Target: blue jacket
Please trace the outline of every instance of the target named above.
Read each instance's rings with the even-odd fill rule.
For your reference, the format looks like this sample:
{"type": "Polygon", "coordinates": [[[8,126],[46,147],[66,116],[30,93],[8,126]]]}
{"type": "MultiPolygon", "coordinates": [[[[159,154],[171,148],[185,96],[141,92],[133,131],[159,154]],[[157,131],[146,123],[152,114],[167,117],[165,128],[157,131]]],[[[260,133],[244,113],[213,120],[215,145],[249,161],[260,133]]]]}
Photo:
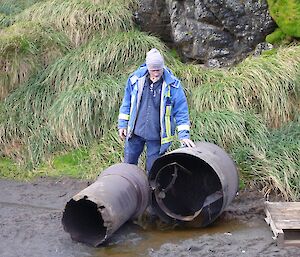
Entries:
{"type": "MultiPolygon", "coordinates": [[[[187,100],[180,82],[167,67],[164,67],[162,88],[161,93],[160,117],[161,145],[160,152],[161,154],[167,151],[174,137],[176,126],[178,133],[178,138],[181,139],[189,138],[190,123],[189,118],[187,100]]],[[[148,73],[147,67],[143,63],[135,72],[129,76],[125,89],[125,92],[119,114],[118,128],[127,128],[127,138],[131,137],[133,132],[143,90],[145,79],[148,73]]]]}

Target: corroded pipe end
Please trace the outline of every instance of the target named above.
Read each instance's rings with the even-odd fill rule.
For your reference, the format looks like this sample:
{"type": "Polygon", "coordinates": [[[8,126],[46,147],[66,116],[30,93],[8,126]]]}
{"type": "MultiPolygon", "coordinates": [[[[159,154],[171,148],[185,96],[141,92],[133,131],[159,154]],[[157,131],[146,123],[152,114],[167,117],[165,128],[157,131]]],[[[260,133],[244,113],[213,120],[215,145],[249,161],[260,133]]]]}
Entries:
{"type": "Polygon", "coordinates": [[[152,205],[157,215],[166,222],[171,223],[178,223],[195,227],[203,227],[213,222],[221,213],[234,197],[237,191],[238,185],[238,174],[235,165],[233,161],[226,152],[216,145],[204,142],[198,142],[194,148],[183,148],[175,150],[157,159],[152,166],[149,179],[150,181],[152,205]]]}
{"type": "Polygon", "coordinates": [[[62,223],[65,231],[70,233],[72,239],[81,242],[94,246],[98,246],[106,240],[122,225],[128,220],[137,217],[143,213],[148,204],[150,191],[147,178],[143,170],[142,170],[135,165],[122,163],[116,164],[103,171],[96,181],[91,185],[80,192],[71,199],[66,205],[62,219],[62,223]]]}
{"type": "Polygon", "coordinates": [[[65,231],[70,233],[72,239],[76,241],[82,242],[95,247],[102,243],[106,239],[107,235],[107,229],[104,225],[104,221],[98,208],[97,204],[87,199],[83,198],[77,201],[73,199],[68,202],[66,206],[63,214],[62,223],[65,231]]]}

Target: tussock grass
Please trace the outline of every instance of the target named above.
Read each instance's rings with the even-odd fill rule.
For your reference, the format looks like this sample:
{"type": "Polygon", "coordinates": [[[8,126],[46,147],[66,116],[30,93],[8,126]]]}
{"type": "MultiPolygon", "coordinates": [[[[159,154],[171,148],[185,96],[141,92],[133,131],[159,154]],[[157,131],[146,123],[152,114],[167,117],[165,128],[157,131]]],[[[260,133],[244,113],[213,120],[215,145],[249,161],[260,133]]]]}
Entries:
{"type": "Polygon", "coordinates": [[[23,142],[23,148],[24,146],[23,152],[24,150],[22,157],[24,158],[23,163],[25,163],[28,169],[32,169],[36,167],[41,163],[45,162],[50,157],[52,153],[63,150],[67,149],[66,146],[62,145],[53,132],[47,125],[36,124],[37,126],[31,128],[32,132],[22,138],[23,142]]]}
{"type": "Polygon", "coordinates": [[[78,178],[95,180],[102,171],[112,165],[123,161],[123,150],[124,142],[119,139],[116,128],[113,128],[95,142],[87,147],[80,147],[75,149],[73,148],[57,149],[55,154],[53,154],[41,165],[33,170],[30,166],[25,169],[17,165],[7,158],[0,158],[0,177],[8,178],[21,179],[21,180],[33,178],[39,176],[44,176],[61,177],[61,175],[78,178]]]}
{"type": "Polygon", "coordinates": [[[149,48],[156,47],[164,50],[162,43],[156,38],[137,31],[131,31],[111,35],[110,37],[100,38],[95,39],[89,44],[71,52],[51,65],[39,76],[18,89],[6,99],[5,104],[8,113],[12,114],[6,121],[0,137],[0,143],[10,145],[10,142],[20,142],[21,148],[31,152],[25,155],[34,163],[38,164],[51,149],[51,143],[75,146],[86,145],[102,135],[104,130],[110,129],[116,122],[121,99],[127,77],[131,70],[144,61],[144,57],[149,48]],[[37,144],[28,145],[27,138],[38,140],[37,144]],[[42,136],[41,127],[46,131],[42,136]],[[126,73],[125,77],[117,75],[126,73]],[[113,76],[108,74],[116,74],[113,76]]]}
{"type": "Polygon", "coordinates": [[[1,0],[0,3],[0,13],[2,13],[6,15],[13,15],[19,13],[29,7],[38,2],[45,1],[47,0],[12,0],[14,1],[8,0],[1,0]]]}
{"type": "Polygon", "coordinates": [[[260,117],[250,112],[236,112],[222,109],[224,110],[199,112],[191,111],[192,137],[195,141],[205,141],[217,144],[228,151],[234,148],[244,146],[246,145],[250,147],[256,146],[261,149],[264,149],[268,143],[268,137],[267,139],[268,132],[267,128],[260,117]]]}
{"type": "Polygon", "coordinates": [[[227,74],[221,73],[219,74],[218,78],[214,77],[214,82],[207,82],[196,88],[195,88],[191,94],[191,106],[193,106],[193,109],[199,112],[206,111],[216,111],[224,109],[235,111],[246,109],[247,105],[247,100],[248,96],[244,90],[243,83],[240,77],[230,76],[227,71],[227,74]]]}
{"type": "Polygon", "coordinates": [[[268,170],[268,174],[267,181],[270,182],[270,188],[266,182],[264,188],[267,192],[271,189],[280,191],[281,194],[287,199],[295,201],[300,201],[300,191],[299,193],[300,180],[300,122],[298,121],[286,125],[278,130],[273,132],[270,139],[271,139],[270,149],[268,149],[267,156],[267,164],[264,168],[263,172],[264,171],[268,170]],[[266,167],[270,167],[267,170],[266,167]]]}
{"type": "Polygon", "coordinates": [[[45,67],[68,51],[69,47],[69,42],[65,37],[49,28],[36,23],[29,22],[27,23],[17,23],[0,31],[0,99],[5,97],[12,89],[16,88],[19,84],[24,83],[27,79],[38,71],[45,67]]]}
{"type": "Polygon", "coordinates": [[[218,69],[215,70],[206,68],[200,65],[194,64],[186,64],[182,63],[177,60],[173,61],[174,63],[171,64],[172,70],[176,76],[182,80],[184,84],[184,86],[190,89],[194,89],[202,85],[203,84],[208,83],[212,84],[213,82],[218,80],[218,78],[224,74],[226,74],[226,70],[218,69]]]}
{"type": "Polygon", "coordinates": [[[15,22],[15,15],[23,11],[27,8],[38,2],[45,1],[47,0],[13,0],[15,1],[7,0],[1,0],[0,3],[0,29],[7,27],[11,25],[15,22]]]}
{"type": "Polygon", "coordinates": [[[45,125],[37,124],[32,125],[26,131],[25,127],[24,120],[18,123],[19,127],[18,130],[14,134],[4,138],[0,138],[0,142],[1,150],[2,155],[10,158],[14,160],[18,164],[23,166],[24,170],[32,171],[32,170],[37,168],[40,164],[48,161],[55,152],[70,150],[67,146],[62,144],[57,138],[51,129],[45,125]]]}
{"type": "Polygon", "coordinates": [[[90,144],[94,139],[109,131],[117,119],[118,111],[121,101],[121,95],[123,95],[124,85],[126,81],[125,77],[118,80],[108,76],[103,76],[98,80],[87,80],[79,83],[74,87],[61,93],[55,100],[49,110],[48,115],[49,123],[59,140],[65,144],[75,146],[90,144]]]}
{"type": "Polygon", "coordinates": [[[215,70],[211,72],[199,72],[199,77],[195,76],[198,72],[199,66],[192,67],[190,66],[182,67],[178,66],[177,72],[186,80],[190,93],[190,104],[197,112],[212,110],[228,109],[234,111],[242,110],[246,109],[251,110],[261,115],[269,127],[278,127],[287,122],[293,120],[293,118],[299,111],[300,93],[299,95],[300,53],[300,46],[294,46],[286,48],[280,48],[274,53],[258,57],[250,57],[235,67],[228,70],[215,70]]]}
{"type": "Polygon", "coordinates": [[[286,200],[299,201],[300,197],[300,193],[299,189],[300,183],[300,150],[300,120],[298,120],[288,123],[279,129],[272,130],[269,136],[269,145],[263,150],[245,148],[235,149],[234,157],[238,163],[241,170],[245,177],[255,185],[260,187],[267,194],[271,192],[276,192],[282,195],[286,200]]]}
{"type": "Polygon", "coordinates": [[[95,34],[105,35],[106,33],[125,31],[129,30],[133,28],[132,14],[131,7],[136,2],[132,0],[124,1],[103,1],[81,0],[59,1],[61,0],[52,0],[45,2],[36,4],[16,16],[16,20],[30,20],[54,25],[58,29],[66,33],[73,43],[77,46],[88,40],[95,34]]]}
{"type": "Polygon", "coordinates": [[[293,120],[293,118],[299,111],[299,107],[292,103],[300,101],[299,94],[296,94],[297,90],[297,77],[300,72],[300,68],[299,64],[300,58],[300,46],[292,46],[285,48],[279,48],[275,54],[267,55],[256,58],[254,57],[247,59],[236,68],[235,72],[240,74],[240,76],[243,82],[243,86],[248,96],[249,108],[254,109],[262,115],[270,127],[278,127],[287,122],[293,120]]]}
{"type": "Polygon", "coordinates": [[[134,70],[139,65],[143,63],[147,51],[153,47],[156,47],[164,51],[165,47],[157,38],[138,31],[134,31],[115,33],[102,38],[98,37],[94,39],[88,44],[72,52],[59,60],[46,70],[46,71],[41,77],[44,81],[43,83],[55,84],[57,92],[73,86],[78,82],[84,79],[90,79],[99,76],[103,73],[114,74],[128,74],[134,70]]]}
{"type": "Polygon", "coordinates": [[[8,98],[11,102],[6,102],[3,109],[3,117],[4,117],[0,123],[0,154],[1,154],[15,160],[19,163],[26,166],[26,168],[31,169],[35,167],[43,161],[46,161],[50,154],[65,147],[57,140],[54,134],[44,121],[44,116],[39,117],[39,119],[35,118],[34,115],[24,108],[26,103],[22,102],[14,104],[14,100],[8,98]]]}
{"type": "Polygon", "coordinates": [[[4,14],[0,13],[0,29],[7,27],[13,23],[13,21],[11,17],[4,14]]]}
{"type": "Polygon", "coordinates": [[[107,130],[105,134],[101,137],[97,143],[91,146],[89,153],[89,161],[90,165],[88,166],[88,170],[86,170],[84,177],[91,179],[95,179],[100,173],[100,172],[114,164],[119,163],[123,161],[123,152],[124,142],[118,136],[118,132],[116,127],[114,127],[109,130],[107,130]]]}
{"type": "Polygon", "coordinates": [[[32,166],[36,166],[47,159],[49,155],[60,149],[67,149],[70,147],[77,147],[91,144],[95,139],[100,137],[112,128],[117,120],[118,110],[126,81],[126,77],[113,78],[107,75],[103,75],[99,80],[86,80],[78,83],[73,87],[56,95],[49,87],[34,83],[28,85],[20,88],[6,99],[5,105],[7,114],[11,112],[12,116],[3,114],[3,122],[0,128],[0,145],[3,145],[2,150],[6,156],[17,159],[21,163],[27,163],[32,166]]]}
{"type": "Polygon", "coordinates": [[[40,112],[38,116],[35,111],[37,102],[31,102],[32,95],[40,96],[40,101],[44,101],[37,106],[39,107],[51,99],[49,95],[45,94],[45,88],[36,86],[36,84],[32,84],[35,86],[24,86],[20,87],[7,97],[3,103],[3,119],[0,125],[0,145],[1,153],[5,156],[7,156],[29,167],[34,167],[39,164],[42,160],[46,160],[53,149],[59,149],[60,147],[58,140],[54,137],[53,132],[49,129],[45,123],[45,113],[41,113],[42,109],[38,109],[40,112]]]}
{"type": "MultiPolygon", "coordinates": [[[[126,74],[125,77],[138,65],[142,63],[147,50],[153,46],[162,48],[162,44],[158,39],[137,31],[133,31],[129,33],[124,33],[101,39],[96,39],[86,46],[72,52],[63,57],[47,68],[36,80],[32,80],[26,85],[20,88],[8,97],[6,103],[11,109],[11,113],[16,113],[20,110],[24,110],[29,113],[35,116],[35,119],[39,119],[39,117],[43,117],[43,113],[47,112],[59,94],[72,89],[77,87],[70,93],[78,95],[79,92],[86,94],[93,91],[84,91],[86,88],[79,89],[83,84],[92,82],[93,86],[99,83],[95,80],[100,80],[100,84],[106,83],[107,88],[112,89],[111,85],[115,85],[113,77],[119,78],[121,74],[126,74]],[[113,74],[109,80],[107,74],[113,74]],[[19,105],[14,105],[16,101],[19,105]]],[[[113,102],[119,103],[120,96],[105,104],[116,106],[113,102]]],[[[119,88],[115,86],[116,92],[107,91],[113,96],[119,95],[119,88]]],[[[122,82],[117,82],[124,88],[125,80],[123,77],[122,82]]],[[[104,88],[101,93],[106,94],[104,88]]],[[[107,109],[112,109],[108,105],[107,109]]]]}

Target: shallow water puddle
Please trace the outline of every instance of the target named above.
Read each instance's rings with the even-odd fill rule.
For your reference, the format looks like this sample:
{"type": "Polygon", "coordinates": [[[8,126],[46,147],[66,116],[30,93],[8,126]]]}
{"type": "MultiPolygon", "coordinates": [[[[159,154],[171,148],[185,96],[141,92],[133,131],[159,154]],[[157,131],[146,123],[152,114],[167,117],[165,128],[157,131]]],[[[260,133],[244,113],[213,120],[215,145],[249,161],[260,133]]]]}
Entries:
{"type": "Polygon", "coordinates": [[[118,231],[113,236],[105,245],[95,249],[95,253],[91,253],[93,257],[110,257],[115,256],[122,257],[143,256],[148,255],[149,252],[159,249],[162,244],[169,243],[175,243],[184,240],[195,238],[204,235],[219,233],[228,233],[245,228],[248,225],[233,221],[216,221],[215,223],[205,228],[184,228],[186,229],[178,228],[168,228],[164,229],[159,226],[161,225],[153,225],[152,228],[148,228],[144,229],[137,225],[131,224],[133,223],[126,224],[118,231]]]}

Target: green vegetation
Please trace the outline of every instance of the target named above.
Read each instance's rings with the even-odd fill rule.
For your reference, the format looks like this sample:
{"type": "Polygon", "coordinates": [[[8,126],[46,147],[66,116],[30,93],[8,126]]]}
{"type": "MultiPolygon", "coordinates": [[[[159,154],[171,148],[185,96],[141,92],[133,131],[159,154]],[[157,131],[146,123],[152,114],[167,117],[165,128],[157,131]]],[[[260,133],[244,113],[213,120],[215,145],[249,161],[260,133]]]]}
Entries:
{"type": "Polygon", "coordinates": [[[21,12],[27,8],[37,3],[43,1],[47,1],[45,0],[13,0],[15,1],[7,0],[1,0],[0,3],[0,29],[12,25],[15,21],[15,15],[21,12]]]}
{"type": "Polygon", "coordinates": [[[46,1],[44,0],[17,0],[13,1],[9,0],[1,0],[0,3],[0,13],[7,15],[14,15],[18,13],[38,2],[46,1]]]}
{"type": "Polygon", "coordinates": [[[282,1],[274,0],[267,0],[269,8],[270,14],[279,27],[277,30],[267,37],[268,42],[273,43],[279,42],[288,37],[300,38],[300,4],[299,0],[280,0],[282,1]]]}
{"type": "Polygon", "coordinates": [[[284,34],[280,28],[277,28],[275,31],[270,34],[266,36],[266,41],[269,43],[274,44],[278,44],[282,42],[286,39],[286,35],[284,34]]]}
{"type": "MultiPolygon", "coordinates": [[[[108,0],[32,1],[11,2],[11,10],[17,6],[22,6],[14,11],[0,11],[0,89],[0,176],[5,178],[28,179],[37,176],[68,176],[93,179],[104,169],[115,163],[123,161],[123,143],[117,136],[117,116],[127,77],[137,66],[143,63],[146,52],[154,46],[163,52],[167,64],[177,76],[181,78],[186,91],[190,109],[192,128],[192,140],[203,140],[215,143],[224,148],[235,160],[240,171],[242,186],[252,184],[261,188],[267,193],[273,191],[280,193],[287,199],[300,200],[299,179],[300,120],[299,116],[300,104],[300,45],[281,47],[265,53],[258,57],[250,57],[238,65],[229,69],[206,69],[198,65],[184,64],[179,61],[176,55],[157,38],[137,30],[132,23],[132,10],[138,1],[130,0],[108,0]]],[[[0,8],[5,2],[7,10],[9,1],[1,1],[0,8]]],[[[144,166],[144,155],[139,165],[144,166]]]]}
{"type": "Polygon", "coordinates": [[[0,157],[0,177],[6,178],[9,179],[27,179],[31,178],[31,177],[28,172],[24,171],[24,169],[20,168],[16,163],[9,159],[4,157],[0,157]]]}
{"type": "Polygon", "coordinates": [[[263,190],[267,193],[274,191],[282,195],[287,200],[299,201],[300,194],[299,196],[300,176],[299,170],[300,164],[300,122],[299,118],[294,121],[290,122],[278,129],[271,130],[268,140],[268,145],[263,149],[258,149],[246,147],[237,149],[233,155],[239,166],[242,171],[242,176],[256,185],[263,186],[263,190]]]}
{"type": "Polygon", "coordinates": [[[250,147],[256,147],[260,149],[264,149],[268,142],[268,131],[263,121],[258,116],[248,112],[235,112],[224,109],[226,110],[211,111],[211,110],[200,112],[192,110],[191,113],[191,119],[193,126],[192,136],[195,141],[206,141],[214,143],[222,147],[226,150],[229,151],[233,149],[244,147],[246,145],[250,147]]]}
{"type": "Polygon", "coordinates": [[[50,24],[67,35],[76,46],[81,44],[91,38],[96,34],[104,35],[107,33],[125,31],[133,28],[132,13],[129,7],[133,5],[135,1],[133,0],[114,1],[96,0],[71,0],[67,1],[55,0],[50,0],[48,1],[39,3],[32,6],[16,16],[16,21],[26,21],[31,20],[37,22],[50,24]]]}
{"type": "Polygon", "coordinates": [[[32,76],[50,64],[57,58],[63,56],[70,48],[70,43],[66,37],[62,34],[53,30],[51,27],[42,25],[38,23],[28,22],[20,22],[1,30],[0,47],[0,56],[1,60],[0,65],[0,99],[4,98],[10,92],[16,87],[28,80],[28,78],[32,76]]]}
{"type": "Polygon", "coordinates": [[[270,13],[272,17],[278,25],[283,32],[287,35],[295,37],[300,37],[300,2],[297,0],[284,0],[280,1],[274,0],[267,0],[269,7],[270,13]]]}

